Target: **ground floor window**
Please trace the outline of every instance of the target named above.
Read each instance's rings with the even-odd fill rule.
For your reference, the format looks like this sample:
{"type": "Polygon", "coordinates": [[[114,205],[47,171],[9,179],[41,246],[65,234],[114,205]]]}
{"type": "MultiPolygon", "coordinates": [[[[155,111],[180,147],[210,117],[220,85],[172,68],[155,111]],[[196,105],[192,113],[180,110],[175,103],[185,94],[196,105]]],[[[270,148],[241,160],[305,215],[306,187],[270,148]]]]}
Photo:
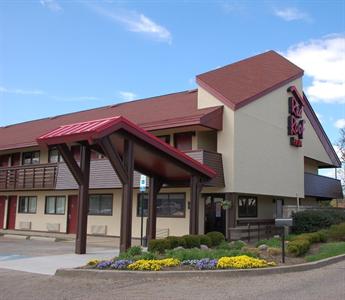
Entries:
{"type": "Polygon", "coordinates": [[[241,218],[257,217],[257,197],[249,196],[239,196],[238,199],[238,217],[241,218]]]}
{"type": "MultiPolygon", "coordinates": [[[[185,193],[162,193],[157,195],[157,217],[185,217],[185,193]]],[[[148,215],[148,194],[147,193],[143,194],[138,194],[137,217],[141,216],[141,203],[142,203],[141,199],[143,199],[143,215],[146,216],[148,215]]]]}
{"type": "Polygon", "coordinates": [[[61,215],[65,214],[65,205],[66,199],[65,201],[65,196],[48,196],[46,197],[45,206],[45,214],[61,214],[61,215]]]}
{"type": "Polygon", "coordinates": [[[113,198],[113,194],[98,194],[96,195],[90,195],[89,198],[89,215],[112,215],[113,198]]]}
{"type": "Polygon", "coordinates": [[[34,214],[36,213],[37,205],[37,197],[35,196],[20,196],[19,199],[19,203],[18,212],[21,213],[25,213],[34,214]]]}

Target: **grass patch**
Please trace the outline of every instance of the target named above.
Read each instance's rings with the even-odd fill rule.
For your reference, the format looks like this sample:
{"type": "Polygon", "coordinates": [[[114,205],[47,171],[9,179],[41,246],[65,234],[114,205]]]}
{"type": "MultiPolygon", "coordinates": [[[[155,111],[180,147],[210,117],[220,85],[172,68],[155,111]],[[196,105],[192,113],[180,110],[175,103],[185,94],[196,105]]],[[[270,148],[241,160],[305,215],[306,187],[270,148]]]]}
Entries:
{"type": "Polygon", "coordinates": [[[317,254],[313,255],[306,256],[306,260],[309,262],[317,261],[323,259],[334,256],[345,254],[345,242],[335,242],[333,243],[329,243],[321,245],[320,248],[319,252],[317,254]]]}
{"type": "Polygon", "coordinates": [[[260,247],[259,246],[264,244],[271,248],[281,248],[281,239],[277,238],[270,238],[272,239],[267,239],[261,240],[257,242],[256,247],[260,247]]]}

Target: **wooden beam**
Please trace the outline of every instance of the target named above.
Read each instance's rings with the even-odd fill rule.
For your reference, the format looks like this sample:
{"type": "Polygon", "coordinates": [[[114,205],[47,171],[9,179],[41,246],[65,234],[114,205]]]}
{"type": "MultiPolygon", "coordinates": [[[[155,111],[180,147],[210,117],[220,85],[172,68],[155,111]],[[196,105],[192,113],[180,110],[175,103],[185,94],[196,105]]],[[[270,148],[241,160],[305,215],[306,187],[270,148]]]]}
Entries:
{"type": "Polygon", "coordinates": [[[89,147],[85,145],[81,145],[81,149],[80,168],[83,175],[83,180],[79,187],[79,196],[77,206],[77,229],[75,249],[75,254],[86,254],[87,229],[87,223],[89,203],[89,187],[90,165],[90,154],[91,152],[89,147]]]}
{"type": "Polygon", "coordinates": [[[191,178],[190,186],[191,190],[190,195],[191,199],[190,200],[190,220],[189,233],[192,234],[198,234],[199,214],[199,200],[202,187],[203,186],[201,181],[199,177],[194,175],[191,178]]]}
{"type": "Polygon", "coordinates": [[[163,184],[163,181],[156,177],[150,177],[149,182],[149,191],[148,206],[148,210],[147,231],[147,241],[151,240],[156,238],[156,220],[157,216],[156,212],[157,208],[157,195],[163,184]]]}
{"type": "Polygon", "coordinates": [[[59,144],[55,146],[63,158],[74,178],[78,184],[80,186],[83,182],[84,181],[82,172],[74,157],[72,153],[66,144],[59,144]]]}
{"type": "Polygon", "coordinates": [[[102,149],[109,160],[113,168],[118,176],[120,180],[123,185],[127,183],[129,180],[127,172],[129,170],[125,170],[124,166],[119,154],[116,151],[112,145],[109,136],[106,136],[98,141],[102,149]]]}
{"type": "Polygon", "coordinates": [[[132,228],[132,209],[133,187],[134,161],[133,150],[133,141],[125,138],[124,142],[123,163],[124,170],[128,181],[123,184],[122,196],[121,215],[120,240],[120,252],[125,252],[131,246],[132,228]]]}

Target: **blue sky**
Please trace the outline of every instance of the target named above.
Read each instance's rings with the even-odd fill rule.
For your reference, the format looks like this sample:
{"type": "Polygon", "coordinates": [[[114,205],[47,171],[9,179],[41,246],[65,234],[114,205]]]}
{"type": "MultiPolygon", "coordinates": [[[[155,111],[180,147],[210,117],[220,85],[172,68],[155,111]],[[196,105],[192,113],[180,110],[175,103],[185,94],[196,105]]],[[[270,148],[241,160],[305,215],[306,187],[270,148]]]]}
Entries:
{"type": "Polygon", "coordinates": [[[338,138],[339,129],[345,125],[345,1],[156,1],[124,1],[0,0],[0,126],[38,118],[91,108],[118,102],[195,88],[194,76],[198,74],[271,49],[278,51],[305,69],[304,88],[333,144],[338,138]]]}

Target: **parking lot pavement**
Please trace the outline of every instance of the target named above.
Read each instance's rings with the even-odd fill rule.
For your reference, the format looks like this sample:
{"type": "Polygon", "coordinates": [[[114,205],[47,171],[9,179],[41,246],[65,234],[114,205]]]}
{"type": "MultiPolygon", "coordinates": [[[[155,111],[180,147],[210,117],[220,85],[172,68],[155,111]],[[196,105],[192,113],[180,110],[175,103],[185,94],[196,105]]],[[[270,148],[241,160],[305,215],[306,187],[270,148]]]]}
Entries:
{"type": "Polygon", "coordinates": [[[96,258],[101,259],[108,259],[118,255],[119,251],[115,247],[91,245],[87,249],[87,254],[83,255],[74,254],[74,243],[68,242],[37,241],[29,240],[14,240],[8,238],[0,237],[0,268],[22,271],[41,274],[51,275],[55,274],[55,271],[60,268],[74,268],[86,264],[88,260],[96,258]]]}

